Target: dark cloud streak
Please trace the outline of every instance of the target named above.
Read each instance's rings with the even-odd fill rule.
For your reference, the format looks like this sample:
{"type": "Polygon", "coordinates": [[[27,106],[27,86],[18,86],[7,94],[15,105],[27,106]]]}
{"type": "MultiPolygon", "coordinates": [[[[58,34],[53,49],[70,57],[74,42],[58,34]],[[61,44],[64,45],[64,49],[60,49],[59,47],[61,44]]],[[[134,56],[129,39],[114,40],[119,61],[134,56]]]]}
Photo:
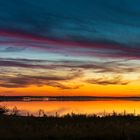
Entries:
{"type": "Polygon", "coordinates": [[[91,84],[105,85],[126,85],[130,83],[126,80],[125,80],[120,76],[116,76],[112,78],[105,77],[97,78],[93,78],[86,81],[87,82],[91,84]]]}
{"type": "MultiPolygon", "coordinates": [[[[30,69],[40,69],[53,70],[66,68],[67,69],[71,69],[92,70],[96,72],[97,73],[106,73],[110,72],[115,73],[121,73],[132,72],[136,72],[140,71],[140,69],[137,65],[132,63],[133,62],[128,63],[126,63],[126,60],[122,61],[115,61],[99,62],[95,61],[91,62],[83,61],[65,61],[61,60],[53,61],[42,60],[24,59],[0,59],[0,66],[3,67],[14,67],[30,69]]],[[[127,61],[129,62],[129,60],[127,61]]]]}
{"type": "Polygon", "coordinates": [[[81,76],[80,70],[79,72],[74,72],[65,76],[52,75],[44,76],[40,76],[34,75],[32,76],[28,75],[16,74],[13,76],[4,76],[4,75],[0,77],[0,85],[1,87],[12,88],[17,88],[28,87],[33,85],[40,86],[48,86],[57,87],[61,89],[75,89],[80,87],[78,86],[68,86],[61,83],[62,82],[75,79],[76,78],[80,76],[81,76]]]}

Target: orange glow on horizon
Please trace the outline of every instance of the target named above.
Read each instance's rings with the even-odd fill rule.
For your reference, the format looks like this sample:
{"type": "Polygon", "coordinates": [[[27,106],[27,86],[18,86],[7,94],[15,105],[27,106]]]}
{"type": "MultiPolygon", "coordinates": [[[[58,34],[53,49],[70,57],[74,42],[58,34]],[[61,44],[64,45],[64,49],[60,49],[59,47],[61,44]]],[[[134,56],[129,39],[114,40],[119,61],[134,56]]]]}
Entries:
{"type": "Polygon", "coordinates": [[[7,88],[1,88],[1,95],[12,96],[115,96],[140,96],[140,92],[139,94],[140,89],[139,85],[134,84],[126,85],[95,85],[87,84],[77,89],[61,89],[53,87],[47,86],[40,87],[36,86],[33,86],[25,88],[15,88],[11,89],[7,88]]]}

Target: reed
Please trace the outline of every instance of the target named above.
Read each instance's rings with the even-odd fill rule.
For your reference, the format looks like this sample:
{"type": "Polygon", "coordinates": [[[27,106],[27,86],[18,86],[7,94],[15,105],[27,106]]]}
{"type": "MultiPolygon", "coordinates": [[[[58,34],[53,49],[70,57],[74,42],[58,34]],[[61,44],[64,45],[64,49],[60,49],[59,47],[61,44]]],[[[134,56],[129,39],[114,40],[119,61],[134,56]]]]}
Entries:
{"type": "MultiPolygon", "coordinates": [[[[47,116],[41,109],[40,111],[40,116],[36,117],[32,115],[26,116],[20,116],[19,113],[12,113],[7,115],[6,116],[5,111],[0,114],[0,139],[4,140],[15,139],[21,140],[30,139],[38,139],[43,140],[41,139],[50,140],[79,140],[83,139],[90,140],[138,140],[140,139],[140,117],[139,115],[123,113],[124,114],[118,114],[114,112],[111,114],[105,114],[104,116],[100,116],[93,114],[94,115],[76,114],[73,113],[62,116],[57,115],[53,116],[47,116]]],[[[5,110],[3,107],[0,109],[5,110]]]]}

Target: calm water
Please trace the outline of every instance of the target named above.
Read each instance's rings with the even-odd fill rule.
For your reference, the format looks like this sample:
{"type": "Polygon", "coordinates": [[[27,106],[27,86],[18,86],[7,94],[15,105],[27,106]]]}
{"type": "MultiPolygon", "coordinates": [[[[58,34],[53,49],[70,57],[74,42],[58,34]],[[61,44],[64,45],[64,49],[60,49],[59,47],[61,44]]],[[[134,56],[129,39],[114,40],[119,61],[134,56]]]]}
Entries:
{"type": "Polygon", "coordinates": [[[16,101],[0,102],[0,105],[4,105],[8,107],[6,108],[12,109],[16,106],[22,115],[27,115],[27,112],[34,115],[38,115],[40,109],[44,110],[44,112],[48,115],[55,115],[56,113],[60,115],[64,115],[68,113],[72,113],[89,114],[95,114],[102,115],[105,113],[111,113],[114,111],[118,113],[123,113],[125,109],[126,113],[131,113],[140,114],[140,101],[116,101],[112,100],[114,101],[36,101],[28,102],[20,101],[16,101]]]}

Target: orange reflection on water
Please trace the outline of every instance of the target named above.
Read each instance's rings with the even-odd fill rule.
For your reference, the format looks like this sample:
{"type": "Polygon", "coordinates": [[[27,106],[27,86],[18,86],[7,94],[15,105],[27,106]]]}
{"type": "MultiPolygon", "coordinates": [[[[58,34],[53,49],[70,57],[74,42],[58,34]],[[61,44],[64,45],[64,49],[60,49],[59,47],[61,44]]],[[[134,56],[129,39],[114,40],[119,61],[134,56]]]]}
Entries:
{"type": "Polygon", "coordinates": [[[59,115],[63,115],[69,113],[70,113],[87,114],[101,114],[105,112],[107,113],[111,113],[114,111],[117,113],[123,113],[125,109],[126,113],[133,113],[140,114],[140,101],[117,101],[113,100],[111,101],[41,101],[23,102],[19,101],[5,102],[1,102],[0,105],[4,105],[8,107],[10,109],[14,108],[15,106],[20,110],[23,112],[28,112],[32,114],[37,115],[38,111],[41,109],[48,115],[55,115],[56,113],[56,111],[59,115]]]}

